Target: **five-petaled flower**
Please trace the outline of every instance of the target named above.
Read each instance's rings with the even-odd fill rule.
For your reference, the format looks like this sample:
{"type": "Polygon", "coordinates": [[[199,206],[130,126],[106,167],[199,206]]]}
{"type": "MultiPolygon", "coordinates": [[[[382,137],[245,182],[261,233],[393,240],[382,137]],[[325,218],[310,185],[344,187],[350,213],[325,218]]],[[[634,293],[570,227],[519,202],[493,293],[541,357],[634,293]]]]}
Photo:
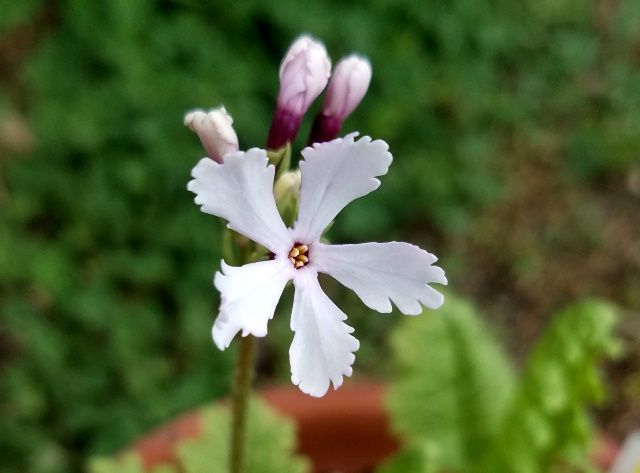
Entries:
{"type": "Polygon", "coordinates": [[[428,284],[433,283],[447,284],[444,270],[434,265],[437,257],[409,243],[397,242],[332,245],[321,242],[322,233],[339,212],[350,202],[375,190],[381,184],[377,177],[385,175],[392,160],[386,142],[363,137],[356,142],[354,133],[302,150],[299,212],[293,228],[286,227],[277,210],[273,195],[274,166],[269,165],[266,152],[258,148],[226,154],[222,165],[204,157],[194,168],[187,188],[196,194],[195,201],[204,212],[218,216],[228,221],[228,227],[265,247],[272,258],[234,268],[222,261],[222,271],[215,275],[214,284],[221,294],[220,310],[212,330],[215,343],[221,349],[225,349],[237,333],[261,337],[267,334],[267,323],[273,317],[276,306],[287,283],[292,279],[295,289],[291,325],[294,335],[289,352],[293,382],[304,392],[314,396],[323,396],[332,382],[335,389],[342,384],[343,376],[350,376],[359,342],[352,336],[353,328],[345,324],[346,316],[328,297],[319,286],[318,273],[326,273],[356,293],[365,305],[378,312],[390,313],[393,302],[402,314],[419,315],[423,306],[437,309],[443,302],[443,296],[428,284]]]}

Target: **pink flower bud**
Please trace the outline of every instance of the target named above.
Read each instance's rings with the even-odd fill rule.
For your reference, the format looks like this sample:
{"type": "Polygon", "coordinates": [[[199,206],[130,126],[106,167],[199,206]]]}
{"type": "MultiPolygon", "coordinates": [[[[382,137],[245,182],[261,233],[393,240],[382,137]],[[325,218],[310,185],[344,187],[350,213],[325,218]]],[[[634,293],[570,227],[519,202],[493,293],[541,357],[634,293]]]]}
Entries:
{"type": "Polygon", "coordinates": [[[227,112],[225,108],[222,106],[205,113],[203,110],[195,110],[187,113],[183,123],[198,135],[209,157],[217,162],[222,163],[222,159],[225,154],[239,150],[238,138],[232,126],[233,121],[231,116],[227,112]]]}
{"type": "Polygon", "coordinates": [[[303,115],[308,109],[311,104],[325,88],[331,72],[331,62],[324,45],[308,36],[303,35],[292,44],[285,56],[280,68],[280,89],[278,99],[278,105],[297,115],[303,115]]]}
{"type": "Polygon", "coordinates": [[[304,34],[292,44],[285,56],[280,67],[280,88],[277,103],[277,107],[270,130],[267,148],[272,149],[278,149],[295,138],[302,118],[312,103],[324,89],[329,79],[331,68],[330,59],[323,44],[304,34]]]}
{"type": "Polygon", "coordinates": [[[343,122],[353,111],[361,101],[366,93],[372,76],[372,69],[368,60],[356,55],[351,55],[341,60],[336,66],[330,80],[321,113],[316,117],[312,129],[309,144],[330,141],[338,136],[343,122]]]}
{"type": "Polygon", "coordinates": [[[334,116],[342,121],[354,111],[365,95],[370,83],[372,75],[372,69],[369,61],[365,58],[356,55],[352,55],[342,59],[336,66],[327,89],[322,111],[326,116],[334,116]]]}

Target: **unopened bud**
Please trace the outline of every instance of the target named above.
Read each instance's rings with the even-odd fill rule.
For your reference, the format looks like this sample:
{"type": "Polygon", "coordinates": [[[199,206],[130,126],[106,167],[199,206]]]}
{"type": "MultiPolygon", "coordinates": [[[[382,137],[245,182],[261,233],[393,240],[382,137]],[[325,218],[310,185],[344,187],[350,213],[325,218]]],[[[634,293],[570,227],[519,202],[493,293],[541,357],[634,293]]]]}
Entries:
{"type": "Polygon", "coordinates": [[[301,179],[301,173],[299,169],[283,173],[277,180],[274,186],[274,196],[277,207],[283,219],[288,225],[292,224],[297,214],[301,179]]]}
{"type": "Polygon", "coordinates": [[[224,155],[239,149],[238,139],[232,125],[233,121],[231,116],[227,113],[226,108],[222,107],[205,112],[201,110],[195,110],[187,113],[183,123],[198,135],[207,153],[209,158],[221,163],[224,155]]]}
{"type": "Polygon", "coordinates": [[[367,59],[356,55],[351,55],[339,61],[335,68],[328,86],[322,110],[315,119],[308,144],[330,141],[338,136],[344,120],[354,111],[365,95],[371,80],[372,74],[371,65],[367,59]]]}
{"type": "Polygon", "coordinates": [[[280,68],[280,86],[276,109],[269,134],[267,148],[272,149],[278,149],[294,139],[304,115],[312,103],[324,89],[327,84],[331,70],[331,61],[323,44],[304,34],[294,42],[286,53],[280,68]]]}
{"type": "Polygon", "coordinates": [[[372,69],[369,61],[365,58],[356,55],[352,55],[342,59],[336,66],[329,83],[322,110],[325,115],[336,117],[343,121],[347,116],[351,114],[362,100],[366,93],[370,83],[372,75],[372,69]]]}

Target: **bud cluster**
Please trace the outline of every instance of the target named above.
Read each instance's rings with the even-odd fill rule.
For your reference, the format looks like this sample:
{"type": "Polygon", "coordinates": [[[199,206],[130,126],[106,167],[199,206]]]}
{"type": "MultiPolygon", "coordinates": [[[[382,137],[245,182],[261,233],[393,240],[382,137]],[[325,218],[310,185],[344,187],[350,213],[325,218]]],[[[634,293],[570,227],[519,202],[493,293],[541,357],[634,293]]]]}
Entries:
{"type": "MultiPolygon", "coordinates": [[[[280,86],[276,106],[267,141],[267,149],[278,154],[295,139],[304,116],[315,99],[327,88],[323,105],[321,110],[314,120],[308,144],[330,141],[338,136],[344,120],[351,114],[366,94],[372,75],[371,65],[367,59],[354,54],[340,60],[331,74],[331,61],[324,45],[310,36],[301,35],[290,47],[283,59],[279,70],[280,86]]],[[[221,163],[225,154],[238,150],[238,138],[232,126],[233,120],[223,106],[209,111],[197,110],[189,112],[185,117],[184,124],[197,134],[210,158],[221,163]]]]}
{"type": "Polygon", "coordinates": [[[337,137],[344,121],[353,111],[364,97],[369,85],[372,73],[369,61],[357,55],[352,55],[341,60],[336,66],[332,76],[330,59],[323,44],[304,34],[294,42],[285,55],[280,70],[280,90],[267,144],[268,149],[276,150],[285,146],[295,138],[304,115],[317,97],[327,87],[324,104],[321,111],[315,119],[308,144],[329,141],[337,137]]]}
{"type": "MultiPolygon", "coordinates": [[[[372,75],[371,65],[366,58],[353,54],[340,60],[332,71],[331,61],[324,45],[310,36],[301,35],[290,47],[284,57],[279,70],[280,87],[267,142],[267,153],[270,163],[276,167],[274,194],[279,212],[287,224],[291,225],[297,215],[301,177],[299,169],[289,171],[291,160],[291,145],[297,134],[303,118],[312,104],[326,88],[323,105],[314,120],[307,144],[321,143],[333,140],[339,135],[343,122],[355,109],[366,94],[372,75]]],[[[210,159],[222,164],[226,155],[239,150],[238,138],[233,127],[233,119],[224,106],[209,110],[195,110],[188,112],[183,123],[198,135],[210,159]]]]}

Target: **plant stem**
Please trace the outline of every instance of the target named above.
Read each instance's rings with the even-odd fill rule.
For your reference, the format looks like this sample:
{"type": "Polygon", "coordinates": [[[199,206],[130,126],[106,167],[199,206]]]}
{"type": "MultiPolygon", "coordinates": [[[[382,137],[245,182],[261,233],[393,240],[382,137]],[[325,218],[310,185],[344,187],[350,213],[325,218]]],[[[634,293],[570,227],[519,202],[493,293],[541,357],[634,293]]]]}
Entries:
{"type": "Polygon", "coordinates": [[[243,473],[246,453],[246,420],[249,395],[251,387],[253,372],[253,357],[255,345],[255,338],[251,335],[244,337],[239,337],[239,349],[235,372],[232,400],[232,422],[230,466],[230,473],[243,473]]]}

